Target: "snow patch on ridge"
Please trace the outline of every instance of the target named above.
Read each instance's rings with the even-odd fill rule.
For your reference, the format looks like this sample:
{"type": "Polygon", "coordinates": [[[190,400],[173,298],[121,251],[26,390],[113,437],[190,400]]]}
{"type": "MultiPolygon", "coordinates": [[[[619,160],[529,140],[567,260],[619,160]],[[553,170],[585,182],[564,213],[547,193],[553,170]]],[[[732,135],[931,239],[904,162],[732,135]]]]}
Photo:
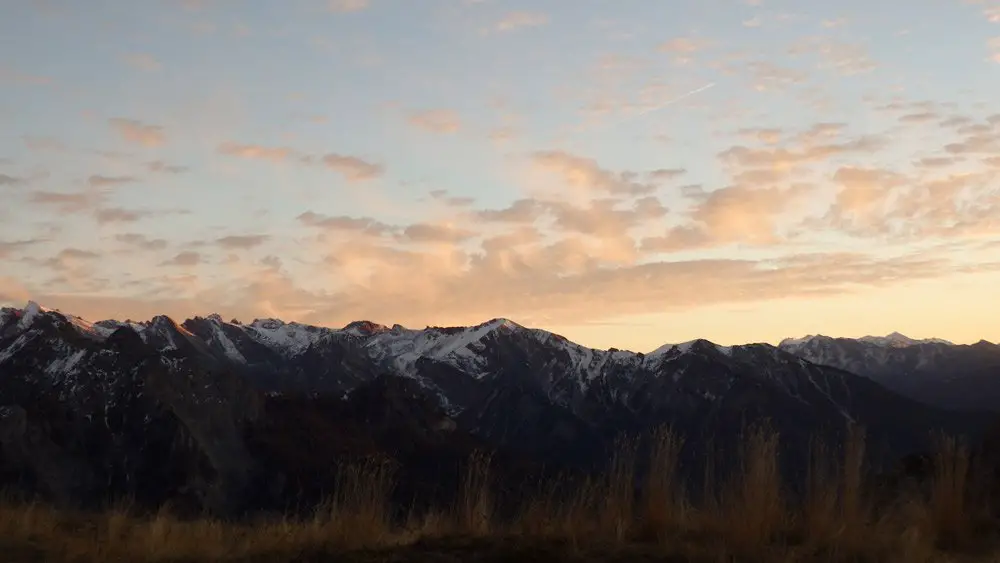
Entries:
{"type": "Polygon", "coordinates": [[[275,347],[292,355],[298,355],[320,340],[324,333],[324,329],[296,323],[286,323],[280,320],[268,318],[269,319],[255,319],[251,324],[242,327],[249,335],[257,340],[275,347]]]}
{"type": "Polygon", "coordinates": [[[219,315],[215,314],[208,317],[213,339],[222,349],[225,355],[232,360],[239,363],[247,363],[246,359],[229,337],[225,333],[222,327],[223,322],[219,315]]]}

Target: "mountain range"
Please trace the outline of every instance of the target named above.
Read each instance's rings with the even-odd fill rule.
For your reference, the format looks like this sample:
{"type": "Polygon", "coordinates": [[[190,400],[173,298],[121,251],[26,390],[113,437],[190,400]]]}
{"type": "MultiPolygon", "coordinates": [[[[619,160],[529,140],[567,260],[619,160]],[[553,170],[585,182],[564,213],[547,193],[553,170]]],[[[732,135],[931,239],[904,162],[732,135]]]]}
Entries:
{"type": "Polygon", "coordinates": [[[882,339],[847,340],[815,336],[780,343],[723,347],[704,340],[663,346],[650,353],[589,349],[549,332],[497,318],[471,327],[429,327],[419,330],[358,321],[337,330],[264,318],[246,324],[212,315],[177,322],[163,315],[147,321],[89,321],[31,303],[23,308],[0,308],[0,484],[63,503],[89,505],[124,495],[151,506],[173,503],[225,513],[318,498],[328,487],[337,461],[360,454],[384,452],[403,466],[404,494],[413,494],[433,478],[453,474],[461,459],[477,448],[493,450],[509,475],[528,475],[533,467],[592,468],[603,465],[621,434],[641,435],[666,424],[685,437],[684,458],[694,466],[709,453],[739,447],[745,424],[765,420],[780,433],[787,470],[800,470],[814,438],[837,444],[852,423],[866,428],[873,460],[886,463],[927,447],[931,430],[974,435],[987,426],[998,397],[966,383],[1000,389],[993,376],[1000,352],[995,344],[956,346],[941,341],[916,342],[894,334],[882,339]]]}
{"type": "Polygon", "coordinates": [[[956,345],[941,339],[913,340],[897,332],[884,337],[866,337],[855,339],[812,336],[796,339],[786,339],[779,344],[779,348],[815,363],[837,367],[869,378],[902,395],[928,404],[950,409],[969,410],[1000,410],[1000,345],[983,340],[971,345],[956,345]]]}

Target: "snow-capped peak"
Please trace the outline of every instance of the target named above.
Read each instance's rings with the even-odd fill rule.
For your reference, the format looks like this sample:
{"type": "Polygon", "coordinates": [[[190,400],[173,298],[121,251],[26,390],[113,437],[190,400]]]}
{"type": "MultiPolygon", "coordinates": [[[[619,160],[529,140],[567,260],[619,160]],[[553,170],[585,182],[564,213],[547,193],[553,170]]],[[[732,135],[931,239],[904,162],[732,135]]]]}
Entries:
{"type": "Polygon", "coordinates": [[[683,354],[689,353],[698,346],[703,345],[713,347],[722,354],[728,355],[732,355],[732,347],[728,346],[723,346],[716,344],[704,339],[696,339],[680,343],[671,343],[661,346],[648,354],[653,357],[664,355],[673,351],[683,354]]]}
{"type": "Polygon", "coordinates": [[[44,308],[34,301],[28,301],[28,302],[22,311],[21,317],[19,323],[19,328],[23,329],[29,327],[39,315],[49,312],[49,309],[44,308]]]}
{"type": "Polygon", "coordinates": [[[804,345],[816,340],[829,338],[822,335],[816,335],[810,334],[803,337],[797,338],[786,338],[780,341],[781,342],[777,345],[782,348],[787,347],[796,347],[804,345]]]}
{"type": "Polygon", "coordinates": [[[288,324],[279,319],[269,318],[267,319],[256,319],[249,325],[244,325],[240,327],[257,340],[278,348],[293,355],[301,353],[317,342],[325,335],[336,331],[314,327],[293,322],[288,324]]]}
{"type": "Polygon", "coordinates": [[[264,319],[254,319],[252,323],[248,326],[255,328],[270,330],[274,330],[285,325],[283,320],[272,318],[268,318],[264,319]]]}
{"type": "Polygon", "coordinates": [[[365,337],[382,332],[390,330],[388,327],[380,324],[365,320],[351,322],[340,331],[355,336],[365,337]]]}
{"type": "Polygon", "coordinates": [[[890,334],[882,337],[876,336],[867,336],[859,338],[858,341],[885,347],[891,347],[900,348],[924,344],[930,344],[934,343],[951,345],[952,343],[944,340],[935,338],[918,340],[906,336],[898,332],[893,332],[890,334]]]}
{"type": "Polygon", "coordinates": [[[495,318],[480,325],[480,327],[492,329],[523,329],[524,327],[506,318],[495,318]]]}
{"type": "Polygon", "coordinates": [[[869,335],[855,339],[845,338],[834,338],[821,335],[810,335],[800,338],[787,338],[781,341],[779,348],[801,348],[816,342],[850,341],[851,340],[873,346],[884,348],[903,348],[926,344],[933,344],[954,345],[946,340],[936,338],[922,339],[914,339],[897,332],[893,332],[885,336],[875,336],[869,335]]]}
{"type": "Polygon", "coordinates": [[[102,340],[110,336],[113,330],[103,326],[96,325],[82,318],[62,312],[58,310],[44,307],[32,300],[27,302],[26,306],[19,311],[15,310],[14,314],[19,317],[17,328],[23,331],[31,328],[38,319],[47,315],[53,315],[57,322],[64,322],[69,324],[82,335],[91,338],[102,340]]]}

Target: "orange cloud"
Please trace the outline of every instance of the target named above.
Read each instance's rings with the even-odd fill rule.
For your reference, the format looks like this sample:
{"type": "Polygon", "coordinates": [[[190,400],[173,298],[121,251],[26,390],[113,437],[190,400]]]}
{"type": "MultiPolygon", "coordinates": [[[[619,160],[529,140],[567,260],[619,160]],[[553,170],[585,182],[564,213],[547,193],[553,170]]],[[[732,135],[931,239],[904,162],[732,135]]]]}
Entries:
{"type": "Polygon", "coordinates": [[[458,132],[461,127],[461,120],[457,113],[451,110],[428,110],[414,113],[409,116],[409,123],[414,126],[427,131],[441,134],[458,132]]]}
{"type": "Polygon", "coordinates": [[[59,211],[65,213],[76,213],[84,209],[88,209],[103,199],[103,195],[90,192],[83,192],[69,193],[45,191],[35,191],[28,196],[31,203],[55,207],[59,211]]]}
{"type": "Polygon", "coordinates": [[[164,144],[166,140],[166,136],[163,127],[154,125],[145,124],[137,120],[122,118],[112,118],[108,120],[109,125],[125,140],[132,143],[147,147],[156,147],[164,144]]]}
{"type": "Polygon", "coordinates": [[[339,173],[349,182],[359,182],[372,180],[382,175],[385,169],[382,165],[370,162],[354,156],[331,153],[321,156],[304,155],[288,147],[272,147],[228,141],[221,144],[216,149],[220,154],[253,160],[261,160],[279,163],[295,159],[304,164],[320,164],[339,173]]]}
{"type": "Polygon", "coordinates": [[[636,174],[627,172],[617,173],[605,169],[599,166],[596,160],[571,154],[563,151],[539,151],[532,155],[533,164],[541,170],[556,174],[570,187],[586,195],[646,195],[656,190],[659,186],[654,183],[644,183],[637,180],[636,174]]]}
{"type": "Polygon", "coordinates": [[[218,152],[225,155],[238,157],[253,160],[265,160],[275,162],[281,162],[286,160],[295,154],[293,150],[285,147],[268,147],[250,144],[244,144],[228,141],[221,144],[216,148],[218,152]]]}
{"type": "Polygon", "coordinates": [[[697,52],[702,50],[709,45],[708,41],[700,38],[692,37],[677,37],[661,43],[658,47],[658,51],[666,53],[688,54],[697,52]]]}
{"type": "Polygon", "coordinates": [[[339,172],[344,178],[350,182],[359,182],[372,180],[382,175],[384,171],[384,167],[378,164],[372,163],[353,156],[342,155],[334,153],[330,153],[321,157],[321,162],[328,168],[339,172]]]}

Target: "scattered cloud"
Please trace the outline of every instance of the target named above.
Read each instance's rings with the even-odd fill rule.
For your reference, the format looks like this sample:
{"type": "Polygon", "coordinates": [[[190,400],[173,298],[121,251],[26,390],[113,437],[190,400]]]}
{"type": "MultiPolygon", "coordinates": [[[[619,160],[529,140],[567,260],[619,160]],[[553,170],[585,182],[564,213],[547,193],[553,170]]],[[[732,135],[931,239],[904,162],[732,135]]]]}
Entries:
{"type": "Polygon", "coordinates": [[[76,248],[66,248],[58,253],[57,258],[63,259],[84,260],[93,260],[99,258],[101,255],[95,252],[76,248]]]}
{"type": "Polygon", "coordinates": [[[849,76],[866,73],[875,69],[878,65],[871,57],[865,45],[841,42],[825,36],[814,36],[801,39],[786,50],[788,54],[794,57],[807,56],[818,59],[821,69],[831,70],[841,75],[849,76]]]}
{"type": "Polygon", "coordinates": [[[223,248],[231,250],[242,250],[251,249],[259,246],[269,239],[269,235],[231,235],[217,239],[216,243],[223,248]]]}
{"type": "Polygon", "coordinates": [[[498,127],[489,132],[488,138],[492,141],[499,143],[502,143],[514,139],[516,135],[516,130],[511,127],[498,127]]]}
{"type": "Polygon", "coordinates": [[[600,167],[594,159],[571,154],[560,150],[535,152],[532,156],[532,161],[537,168],[558,175],[569,187],[589,195],[598,194],[621,195],[643,195],[651,193],[657,189],[657,184],[639,181],[635,173],[625,172],[613,172],[600,167]]]}
{"type": "Polygon", "coordinates": [[[199,265],[202,261],[202,257],[200,253],[193,251],[184,251],[177,254],[169,260],[165,261],[162,265],[167,266],[175,266],[190,267],[199,265]]]}
{"type": "Polygon", "coordinates": [[[449,225],[437,225],[426,223],[420,223],[405,227],[402,231],[400,237],[405,240],[415,242],[446,242],[457,243],[475,237],[477,233],[473,231],[449,225]]]}
{"type": "Polygon", "coordinates": [[[382,165],[367,161],[358,157],[334,153],[329,153],[321,156],[305,155],[287,147],[271,147],[231,142],[226,142],[218,146],[217,151],[221,154],[252,160],[259,160],[280,163],[294,159],[305,164],[319,164],[342,175],[349,182],[360,182],[372,180],[384,174],[384,169],[382,165]]]}
{"type": "Polygon", "coordinates": [[[428,196],[434,201],[440,202],[452,207],[459,208],[465,208],[475,204],[475,198],[464,196],[454,196],[449,194],[447,190],[439,189],[429,191],[428,196]]]}
{"type": "Polygon", "coordinates": [[[12,186],[21,184],[25,182],[24,178],[13,176],[6,174],[0,173],[0,187],[7,186],[12,186]]]}
{"type": "Polygon", "coordinates": [[[159,160],[147,162],[146,165],[146,169],[150,172],[156,173],[177,174],[188,171],[188,167],[177,165],[171,165],[159,160]]]}
{"type": "Polygon", "coordinates": [[[34,239],[28,239],[8,241],[0,240],[0,259],[4,259],[16,253],[30,248],[41,243],[46,242],[46,239],[32,238],[34,239]]]}
{"type": "Polygon", "coordinates": [[[696,37],[676,37],[662,43],[658,46],[658,50],[663,53],[682,54],[692,54],[705,49],[710,44],[707,40],[696,37]]]}
{"type": "Polygon", "coordinates": [[[218,146],[217,151],[221,154],[238,157],[250,160],[263,160],[275,162],[281,162],[287,160],[295,154],[293,150],[286,147],[269,147],[251,144],[244,144],[233,142],[224,142],[218,146]]]}
{"type": "Polygon", "coordinates": [[[323,165],[332,170],[339,172],[348,182],[360,182],[372,180],[382,175],[384,171],[383,166],[352,156],[342,155],[334,153],[330,153],[323,156],[320,160],[323,165]]]}
{"type": "Polygon", "coordinates": [[[371,0],[328,0],[327,6],[331,12],[340,13],[354,13],[363,11],[369,8],[371,4],[371,0]]]}
{"type": "Polygon", "coordinates": [[[117,207],[111,208],[104,208],[96,210],[94,214],[95,220],[101,224],[135,222],[154,214],[150,211],[138,210],[130,210],[117,207]]]}
{"type": "Polygon", "coordinates": [[[389,233],[393,230],[391,226],[368,218],[360,218],[345,216],[329,216],[308,211],[298,215],[298,220],[305,226],[335,231],[351,232],[362,234],[380,235],[389,233]]]}
{"type": "Polygon", "coordinates": [[[54,207],[61,212],[79,212],[80,210],[90,208],[100,198],[91,192],[82,192],[68,193],[42,190],[32,192],[29,196],[29,201],[36,204],[54,207]]]}
{"type": "Polygon", "coordinates": [[[479,211],[476,218],[482,221],[493,222],[519,224],[533,224],[545,211],[544,205],[539,200],[533,199],[519,199],[510,204],[508,207],[500,209],[490,209],[479,211]]]}
{"type": "Polygon", "coordinates": [[[124,233],[115,236],[115,240],[123,244],[145,251],[159,251],[168,248],[168,243],[165,239],[159,238],[152,239],[142,234],[136,233],[124,233]]]}
{"type": "Polygon", "coordinates": [[[157,147],[163,145],[166,141],[166,136],[163,127],[144,123],[135,119],[119,118],[112,118],[108,120],[109,125],[125,140],[130,143],[146,147],[157,147]]]}
{"type": "Polygon", "coordinates": [[[162,64],[153,56],[147,53],[130,53],[128,54],[122,55],[122,61],[126,64],[136,69],[149,72],[157,71],[162,68],[162,64]]]}
{"type": "MultiPolygon", "coordinates": [[[[635,39],[648,22],[582,20],[594,48],[568,52],[545,33],[526,55],[507,50],[482,76],[455,76],[450,69],[406,68],[407,85],[378,109],[426,108],[403,114],[385,132],[346,122],[338,98],[279,92],[280,108],[261,106],[259,97],[230,95],[228,82],[192,84],[199,101],[173,108],[179,132],[135,119],[80,113],[80,123],[95,122],[132,146],[118,152],[80,145],[84,130],[70,127],[61,139],[42,136],[47,130],[19,127],[0,184],[15,202],[0,218],[10,240],[0,242],[0,259],[52,267],[39,279],[31,268],[32,290],[114,292],[121,297],[72,297],[82,314],[99,302],[154,313],[229,308],[238,316],[288,316],[306,322],[337,324],[360,317],[414,325],[470,322],[502,314],[538,324],[596,323],[613,316],[778,298],[825,296],[986,268],[975,255],[994,249],[1000,233],[1000,113],[994,102],[912,100],[922,69],[897,60],[878,60],[874,44],[845,18],[798,13],[799,26],[784,25],[790,14],[747,9],[731,24],[767,28],[766,49],[741,48],[710,25],[690,25],[637,53],[635,39]],[[461,133],[474,157],[454,164],[455,177],[434,177],[425,165],[443,140],[430,135],[393,169],[368,152],[406,126],[441,135],[461,133]],[[146,179],[152,189],[183,172],[176,197],[192,197],[201,187],[242,190],[226,194],[227,209],[203,209],[176,231],[137,232],[165,213],[160,195],[143,202],[146,179]],[[490,115],[466,114],[463,99],[435,97],[444,84],[448,93],[486,96],[490,115]],[[594,136],[591,120],[606,123],[621,114],[644,117],[594,136]],[[714,90],[686,105],[658,111],[705,83],[714,90]],[[110,255],[127,256],[131,279],[115,281],[110,255]],[[323,190],[323,183],[344,179],[351,197],[323,190]],[[558,105],[537,105],[554,89],[558,105]],[[166,148],[170,150],[144,155],[139,148],[166,148]],[[199,154],[207,139],[215,155],[199,154]],[[265,171],[244,161],[277,165],[265,171]],[[251,180],[263,172],[273,184],[251,180]],[[316,145],[332,138],[345,145],[316,145]]],[[[479,20],[489,35],[549,25],[548,13],[502,9],[486,20],[483,11],[458,10],[448,15],[479,20]]],[[[183,14],[182,25],[242,34],[252,25],[255,39],[289,37],[290,27],[207,20],[217,13],[183,14]]],[[[322,38],[330,52],[355,62],[382,47],[349,35],[322,38]]],[[[320,11],[355,14],[381,5],[366,0],[320,0],[320,11]]],[[[121,62],[147,72],[164,68],[151,53],[123,54],[121,62]]],[[[1000,37],[973,39],[1000,64],[1000,37]]],[[[0,67],[0,82],[46,83],[0,67]]],[[[186,9],[215,12],[212,0],[181,0],[186,9]]],[[[973,10],[1000,24],[1000,12],[982,2],[973,10]]],[[[149,106],[149,100],[119,100],[123,109],[149,106]]],[[[36,91],[70,95],[69,86],[36,91]]],[[[0,279],[0,295],[15,294],[0,279]]]]}
{"type": "Polygon", "coordinates": [[[92,175],[86,180],[89,187],[99,189],[137,182],[137,178],[130,176],[114,176],[92,175]]]}
{"type": "Polygon", "coordinates": [[[26,148],[33,151],[63,151],[67,150],[67,146],[61,141],[52,137],[26,135],[21,138],[26,148]]]}
{"type": "Polygon", "coordinates": [[[451,110],[427,110],[413,113],[409,117],[409,123],[414,126],[427,131],[441,134],[458,132],[461,127],[461,120],[457,113],[451,110]]]}
{"type": "Polygon", "coordinates": [[[0,84],[28,85],[39,86],[51,85],[54,81],[51,77],[43,76],[24,72],[12,67],[0,64],[0,84]]]}
{"type": "Polygon", "coordinates": [[[499,32],[509,32],[525,28],[536,27],[546,25],[549,21],[549,16],[541,12],[521,11],[509,12],[504,16],[495,24],[494,29],[499,32]]]}

